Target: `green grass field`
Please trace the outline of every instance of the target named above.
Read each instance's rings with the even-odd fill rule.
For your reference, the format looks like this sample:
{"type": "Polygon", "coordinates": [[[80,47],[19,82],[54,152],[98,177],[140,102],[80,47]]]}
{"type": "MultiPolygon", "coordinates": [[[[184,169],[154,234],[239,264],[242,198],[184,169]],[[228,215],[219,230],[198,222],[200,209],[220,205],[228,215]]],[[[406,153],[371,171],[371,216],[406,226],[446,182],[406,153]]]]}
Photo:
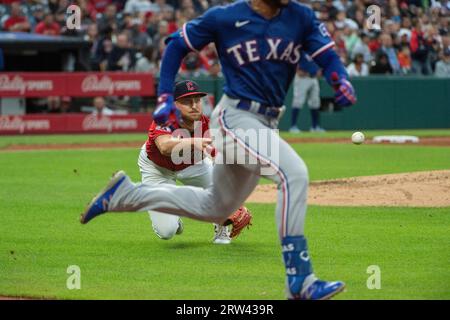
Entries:
{"type": "MultiPolygon", "coordinates": [[[[85,226],[79,224],[78,217],[91,197],[105,184],[112,172],[120,168],[126,170],[135,181],[140,178],[136,163],[139,149],[107,149],[101,150],[26,151],[0,152],[0,214],[3,219],[0,225],[0,296],[25,296],[64,299],[284,299],[284,273],[274,220],[274,204],[247,204],[254,214],[254,225],[229,246],[211,245],[213,233],[212,225],[185,219],[185,232],[169,241],[159,240],[153,232],[147,213],[125,213],[104,215],[85,226]],[[67,267],[78,265],[81,271],[81,290],[67,290],[66,283],[68,278],[67,267]]],[[[324,279],[339,279],[347,282],[347,290],[336,299],[450,299],[450,208],[363,208],[309,206],[306,227],[315,273],[324,279]],[[369,275],[367,268],[372,265],[380,266],[381,273],[381,289],[368,290],[366,283],[369,275]]],[[[295,144],[295,148],[307,163],[312,180],[438,169],[450,169],[450,147],[439,147],[333,144],[295,144]]],[[[126,141],[143,141],[146,135],[91,135],[73,136],[0,137],[0,147],[15,144],[74,143],[126,141]]],[[[450,130],[413,131],[424,136],[449,136],[450,130]]],[[[328,137],[350,134],[337,132],[324,135],[328,137]]]]}

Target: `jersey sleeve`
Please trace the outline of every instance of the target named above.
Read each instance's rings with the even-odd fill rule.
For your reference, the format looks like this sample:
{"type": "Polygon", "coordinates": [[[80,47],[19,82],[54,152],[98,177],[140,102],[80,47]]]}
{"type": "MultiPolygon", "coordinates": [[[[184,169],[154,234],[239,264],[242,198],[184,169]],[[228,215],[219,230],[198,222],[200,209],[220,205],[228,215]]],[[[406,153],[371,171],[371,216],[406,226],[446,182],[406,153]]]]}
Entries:
{"type": "Polygon", "coordinates": [[[167,127],[162,126],[158,125],[154,122],[151,126],[148,133],[148,137],[150,142],[153,143],[159,136],[166,135],[171,135],[171,130],[167,127]]]}
{"type": "Polygon", "coordinates": [[[298,68],[301,70],[305,72],[308,72],[309,74],[314,76],[317,75],[317,74],[320,69],[320,68],[308,54],[302,54],[299,63],[298,68]]]}
{"type": "Polygon", "coordinates": [[[194,51],[198,51],[208,44],[216,40],[217,26],[217,17],[220,7],[214,7],[206,11],[202,16],[201,16],[184,24],[182,30],[182,34],[187,46],[194,51]]]}
{"type": "Polygon", "coordinates": [[[209,127],[210,119],[206,115],[202,115],[201,122],[202,120],[202,137],[207,138],[211,138],[210,132],[209,129],[210,129],[209,127]]]}
{"type": "Polygon", "coordinates": [[[310,24],[303,43],[305,51],[309,54],[311,58],[314,58],[326,50],[333,47],[335,44],[326,28],[325,24],[319,21],[315,16],[314,12],[311,9],[309,13],[309,18],[310,24]]]}

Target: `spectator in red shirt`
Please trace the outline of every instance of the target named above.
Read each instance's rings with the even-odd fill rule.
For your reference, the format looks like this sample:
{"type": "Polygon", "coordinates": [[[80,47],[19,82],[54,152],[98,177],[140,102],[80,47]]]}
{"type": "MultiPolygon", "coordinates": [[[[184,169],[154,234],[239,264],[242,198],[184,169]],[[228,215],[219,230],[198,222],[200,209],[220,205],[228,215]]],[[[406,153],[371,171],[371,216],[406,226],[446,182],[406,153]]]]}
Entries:
{"type": "Polygon", "coordinates": [[[55,36],[60,34],[60,27],[58,23],[56,23],[53,14],[49,13],[47,13],[44,18],[44,20],[37,24],[36,28],[35,29],[35,33],[46,35],[51,35],[55,36]]]}
{"type": "Polygon", "coordinates": [[[371,34],[371,38],[368,44],[368,46],[370,50],[371,53],[374,54],[381,48],[381,44],[378,38],[379,38],[379,33],[377,32],[375,32],[371,34]]]}
{"type": "Polygon", "coordinates": [[[112,0],[89,0],[89,3],[91,7],[91,10],[95,10],[95,13],[103,13],[108,5],[112,3],[112,0]]]}
{"type": "Polygon", "coordinates": [[[419,18],[414,23],[414,28],[412,29],[411,36],[410,45],[412,61],[412,69],[414,73],[428,75],[432,73],[431,69],[430,56],[432,43],[431,39],[428,39],[422,30],[422,24],[419,18]]]}
{"type": "Polygon", "coordinates": [[[23,14],[20,6],[20,2],[15,2],[11,4],[11,14],[9,18],[5,21],[3,26],[4,30],[12,32],[26,32],[30,31],[30,24],[27,19],[23,14]]]}

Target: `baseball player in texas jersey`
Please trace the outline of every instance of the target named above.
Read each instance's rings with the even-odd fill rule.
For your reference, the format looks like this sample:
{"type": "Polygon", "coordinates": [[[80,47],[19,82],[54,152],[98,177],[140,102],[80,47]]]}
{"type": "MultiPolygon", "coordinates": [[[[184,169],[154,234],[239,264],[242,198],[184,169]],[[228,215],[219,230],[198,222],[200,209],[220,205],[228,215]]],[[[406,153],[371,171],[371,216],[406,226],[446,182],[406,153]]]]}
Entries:
{"type": "Polygon", "coordinates": [[[105,188],[92,201],[83,215],[85,222],[107,211],[143,211],[152,210],[220,224],[245,201],[258,184],[262,169],[270,168],[273,174],[269,176],[278,186],[278,203],[276,209],[276,219],[286,274],[286,293],[288,299],[326,299],[342,291],[346,285],[340,281],[331,282],[319,280],[314,274],[304,234],[304,224],[307,205],[308,173],[305,163],[289,144],[280,138],[273,129],[278,125],[278,118],[288,89],[294,76],[302,51],[307,52],[323,70],[325,78],[334,89],[336,104],[348,107],[356,102],[354,91],[344,67],[333,49],[333,44],[324,25],[316,20],[314,12],[306,6],[290,0],[240,0],[229,5],[213,7],[198,18],[186,23],[181,30],[170,36],[162,61],[158,92],[159,105],[154,114],[155,122],[164,123],[173,108],[173,83],[183,57],[189,52],[199,50],[211,42],[215,43],[225,78],[224,94],[212,114],[210,126],[214,145],[220,155],[226,154],[222,165],[217,162],[213,168],[213,184],[207,189],[189,186],[134,184],[123,171],[116,173],[105,188]],[[278,148],[277,152],[260,147],[258,143],[243,135],[250,130],[257,132],[271,132],[270,140],[278,148]],[[255,163],[228,163],[235,159],[227,154],[233,148],[245,153],[255,163]]]}
{"type": "MultiPolygon", "coordinates": [[[[186,185],[196,186],[207,189],[212,183],[212,175],[213,161],[208,157],[202,159],[202,151],[211,145],[211,139],[206,137],[180,138],[177,134],[178,129],[187,129],[192,137],[196,125],[200,125],[200,132],[207,133],[209,129],[209,118],[202,114],[202,98],[208,94],[200,91],[198,85],[193,81],[187,80],[176,83],[174,91],[174,98],[176,110],[180,115],[178,120],[175,112],[171,113],[167,122],[162,125],[153,122],[150,126],[147,140],[141,150],[138,160],[138,164],[142,177],[142,183],[153,185],[165,183],[175,185],[177,180],[186,185]],[[175,164],[171,158],[175,148],[184,149],[180,144],[193,145],[196,151],[200,153],[200,161],[175,164]]],[[[149,211],[152,227],[159,238],[169,240],[175,235],[183,233],[183,224],[181,218],[175,215],[171,215],[154,211],[149,211]]],[[[215,235],[213,241],[217,244],[229,244],[231,240],[230,231],[227,226],[214,224],[215,235]]],[[[208,153],[213,157],[215,149],[211,148],[208,153]]],[[[247,208],[240,208],[241,211],[247,208]]]]}

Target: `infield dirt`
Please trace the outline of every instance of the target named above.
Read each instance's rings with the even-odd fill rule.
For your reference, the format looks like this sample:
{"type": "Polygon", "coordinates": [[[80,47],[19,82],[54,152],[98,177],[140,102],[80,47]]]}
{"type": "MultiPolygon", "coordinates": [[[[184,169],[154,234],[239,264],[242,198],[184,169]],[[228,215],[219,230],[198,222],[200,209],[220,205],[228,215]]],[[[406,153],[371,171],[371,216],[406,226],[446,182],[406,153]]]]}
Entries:
{"type": "MultiPolygon", "coordinates": [[[[338,206],[376,206],[399,207],[446,207],[450,206],[450,170],[441,170],[439,171],[430,171],[372,176],[358,177],[351,178],[311,182],[308,197],[308,204],[315,205],[338,206]]],[[[275,203],[277,196],[276,186],[273,183],[268,185],[259,185],[246,202],[265,203],[275,203]]]]}

